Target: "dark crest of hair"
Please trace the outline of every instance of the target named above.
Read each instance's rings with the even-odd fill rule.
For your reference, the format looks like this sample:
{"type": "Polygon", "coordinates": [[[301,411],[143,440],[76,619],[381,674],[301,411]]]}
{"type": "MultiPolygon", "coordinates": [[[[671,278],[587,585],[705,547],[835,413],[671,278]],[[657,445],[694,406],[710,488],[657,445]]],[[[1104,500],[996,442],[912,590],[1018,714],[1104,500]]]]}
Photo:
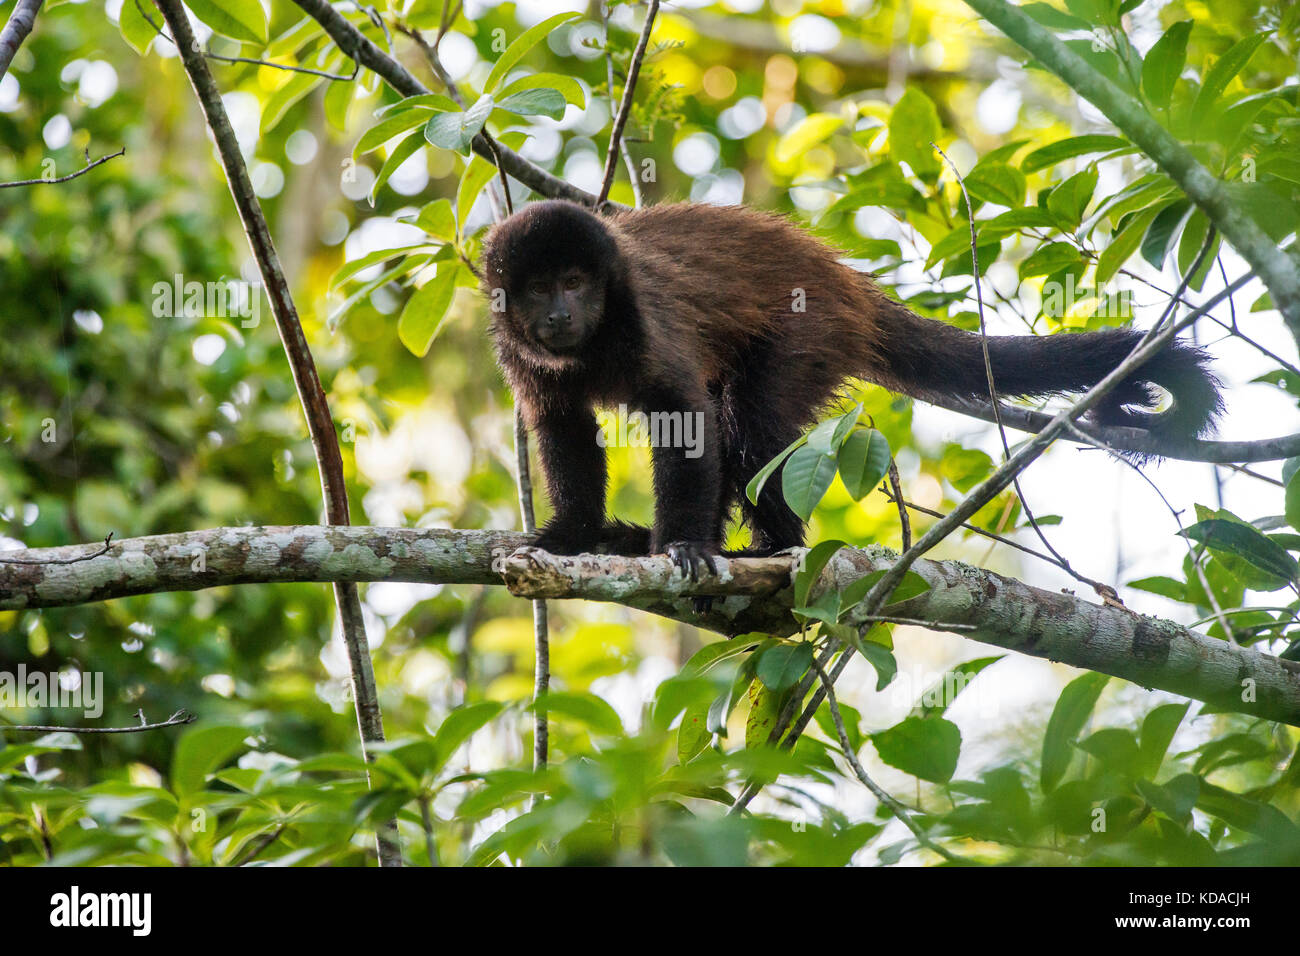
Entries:
{"type": "Polygon", "coordinates": [[[576,266],[594,276],[603,276],[617,270],[620,254],[614,239],[607,227],[598,217],[578,204],[561,199],[532,204],[491,232],[483,257],[488,285],[515,291],[519,283],[533,276],[553,274],[576,266]]]}

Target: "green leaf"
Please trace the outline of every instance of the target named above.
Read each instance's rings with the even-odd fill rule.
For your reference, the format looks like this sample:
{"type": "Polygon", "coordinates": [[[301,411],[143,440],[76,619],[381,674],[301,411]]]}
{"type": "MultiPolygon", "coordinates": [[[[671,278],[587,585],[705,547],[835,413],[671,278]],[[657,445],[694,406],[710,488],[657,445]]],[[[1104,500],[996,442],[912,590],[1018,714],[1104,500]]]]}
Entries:
{"type": "Polygon", "coordinates": [[[425,204],[417,215],[412,224],[442,242],[454,242],[456,238],[456,217],[450,201],[444,197],[425,204]]]}
{"type": "Polygon", "coordinates": [[[836,471],[836,458],[807,445],[794,450],[786,462],[782,474],[782,488],[785,501],[800,518],[807,521],[833,481],[836,471]]]}
{"type": "Polygon", "coordinates": [[[1071,158],[1097,152],[1106,152],[1131,146],[1127,140],[1117,136],[1101,134],[1087,134],[1058,141],[1029,153],[1021,163],[1021,168],[1024,173],[1036,172],[1071,158]]]}
{"type": "Polygon", "coordinates": [[[746,750],[766,746],[778,720],[783,692],[774,690],[764,682],[756,680],[750,686],[747,693],[750,703],[750,708],[746,719],[745,742],[746,750]]]}
{"type": "Polygon", "coordinates": [[[171,770],[172,787],[177,796],[184,796],[195,793],[203,789],[206,777],[229,759],[235,753],[246,748],[244,741],[249,735],[249,730],[240,726],[218,725],[191,728],[182,735],[177,743],[171,770]]]}
{"type": "Polygon", "coordinates": [[[941,136],[942,129],[934,103],[917,86],[908,86],[891,113],[888,126],[890,158],[897,162],[906,162],[917,176],[923,179],[933,179],[940,170],[939,159],[931,144],[937,143],[941,136]]]}
{"type": "Polygon", "coordinates": [[[820,576],[827,563],[839,550],[845,546],[845,542],[837,540],[819,542],[805,554],[800,567],[795,576],[793,596],[793,607],[800,607],[806,605],[809,592],[820,576]]]}
{"type": "Polygon", "coordinates": [[[441,768],[454,754],[458,748],[476,732],[497,716],[503,710],[503,704],[495,701],[484,701],[467,705],[451,711],[442,722],[433,740],[433,745],[438,757],[438,767],[429,769],[434,770],[441,768]]]}
{"type": "Polygon", "coordinates": [[[345,262],[334,274],[330,280],[329,286],[331,290],[343,284],[360,272],[370,267],[398,257],[408,257],[417,252],[429,248],[425,246],[408,246],[377,250],[362,257],[345,262]]]}
{"type": "Polygon", "coordinates": [[[1044,275],[1050,275],[1064,269],[1079,266],[1084,260],[1079,250],[1071,243],[1058,241],[1042,245],[1019,265],[1019,274],[1022,279],[1044,275]]]}
{"type": "Polygon", "coordinates": [[[424,132],[426,140],[432,145],[461,153],[468,153],[472,142],[482,129],[495,104],[491,96],[484,95],[464,112],[452,113],[438,113],[428,120],[424,132]]]}
{"type": "Polygon", "coordinates": [[[936,783],[947,783],[955,772],[962,742],[960,730],[956,725],[940,717],[909,717],[889,729],[871,735],[871,740],[883,762],[913,776],[936,783]]]}
{"type": "Polygon", "coordinates": [[[997,655],[975,659],[959,664],[948,671],[933,685],[925,691],[914,705],[913,710],[918,716],[925,717],[942,716],[957,697],[982,670],[1002,659],[1006,655],[997,655]]]}
{"type": "Polygon", "coordinates": [[[396,170],[422,147],[424,143],[423,137],[418,133],[410,133],[392,150],[382,166],[369,194],[369,202],[373,207],[377,193],[396,170]]]}
{"type": "Polygon", "coordinates": [[[779,139],[775,147],[774,156],[777,162],[784,165],[790,163],[805,153],[814,146],[822,142],[843,125],[843,118],[837,114],[825,113],[814,113],[805,117],[779,139]]]}
{"type": "Polygon", "coordinates": [[[551,17],[528,29],[510,44],[493,67],[484,86],[484,92],[493,93],[508,73],[532,48],[561,24],[580,17],[578,12],[566,12],[551,17]]]}
{"type": "Polygon", "coordinates": [[[1066,31],[1091,30],[1092,25],[1087,19],[1083,19],[1060,10],[1046,3],[1040,2],[1024,4],[1020,9],[1025,13],[1044,26],[1054,31],[1066,31]]]}
{"type": "Polygon", "coordinates": [[[1096,270],[1096,285],[1100,287],[1110,280],[1124,265],[1136,250],[1158,212],[1159,208],[1146,210],[1129,220],[1121,230],[1113,236],[1110,242],[1102,251],[1098,259],[1096,270]]]}
{"type": "Polygon", "coordinates": [[[1281,579],[1278,588],[1296,581],[1300,566],[1286,550],[1253,527],[1245,523],[1218,518],[1210,518],[1198,522],[1181,532],[1189,539],[1203,543],[1213,552],[1226,554],[1239,558],[1270,577],[1281,579]]]}
{"type": "Polygon", "coordinates": [[[581,109],[586,107],[585,93],[580,83],[572,77],[555,73],[543,72],[517,78],[495,94],[502,100],[509,98],[513,94],[532,89],[552,89],[560,93],[566,103],[574,105],[581,109]]]}
{"type": "Polygon", "coordinates": [[[615,710],[604,699],[592,694],[548,691],[538,703],[548,715],[556,714],[575,720],[603,735],[613,737],[622,736],[624,732],[623,725],[615,710]]]}
{"type": "MultiPolygon", "coordinates": [[[[466,221],[480,192],[497,174],[496,167],[476,154],[467,165],[457,189],[456,209],[458,230],[463,234],[466,221]]],[[[498,142],[513,150],[517,150],[527,138],[527,134],[520,131],[512,131],[498,137],[498,142]]]]}
{"type": "Polygon", "coordinates": [[[1196,120],[1204,121],[1229,83],[1243,69],[1259,47],[1269,36],[1271,32],[1263,32],[1240,39],[1221,56],[1205,74],[1201,88],[1192,106],[1191,114],[1196,120]]]}
{"type": "Polygon", "coordinates": [[[411,109],[421,109],[439,112],[460,112],[462,107],[454,100],[443,94],[432,93],[406,97],[394,103],[389,104],[376,111],[376,116],[390,115],[397,112],[404,112],[411,109]]]}
{"type": "MultiPolygon", "coordinates": [[[[186,4],[199,19],[218,33],[237,40],[265,44],[267,40],[267,23],[264,9],[258,0],[186,0],[186,4]]],[[[124,6],[134,1],[124,0],[124,6]]]]}
{"type": "Polygon", "coordinates": [[[1186,584],[1176,579],[1165,576],[1153,576],[1129,582],[1128,587],[1153,593],[1181,602],[1187,601],[1186,584]]]}
{"type": "Polygon", "coordinates": [[[554,120],[561,120],[566,112],[567,104],[564,97],[556,89],[540,88],[519,92],[503,98],[496,103],[497,108],[520,115],[543,115],[554,120]]]}
{"type": "Polygon", "coordinates": [[[964,182],[971,195],[976,199],[1002,206],[1015,207],[1021,206],[1025,199],[1027,187],[1025,175],[1019,170],[1006,164],[981,161],[965,178],[964,182]]]}
{"type": "Polygon", "coordinates": [[[144,55],[148,49],[151,42],[159,35],[142,13],[140,4],[149,3],[156,21],[159,15],[152,5],[152,0],[123,0],[119,16],[119,30],[126,41],[139,55],[144,55]]]}
{"type": "Polygon", "coordinates": [[[1144,259],[1158,270],[1161,269],[1175,238],[1181,230],[1191,210],[1190,202],[1184,200],[1163,208],[1153,220],[1141,244],[1141,253],[1144,259]]]}
{"type": "Polygon", "coordinates": [[[757,503],[758,497],[769,478],[795,450],[807,443],[808,435],[802,435],[767,463],[750,481],[746,487],[746,496],[751,503],[757,503]]]}
{"type": "Polygon", "coordinates": [[[677,752],[679,763],[684,765],[707,748],[712,738],[712,734],[707,727],[709,704],[705,702],[690,705],[685,711],[678,729],[677,740],[677,752]]]}
{"type": "Polygon", "coordinates": [[[809,640],[795,643],[779,643],[769,647],[763,651],[756,664],[756,675],[765,686],[778,695],[793,687],[804,675],[808,670],[813,658],[813,644],[809,640]]]}
{"type": "Polygon", "coordinates": [[[692,677],[704,674],[721,661],[746,653],[758,645],[753,640],[746,640],[743,636],[728,640],[724,640],[706,645],[694,654],[681,669],[680,677],[692,677]]]}
{"type": "Polygon", "coordinates": [[[884,435],[875,429],[862,428],[852,431],[840,449],[836,459],[837,467],[842,480],[850,495],[856,500],[860,500],[872,491],[884,478],[888,471],[891,459],[891,451],[884,435]]]}
{"type": "Polygon", "coordinates": [[[411,110],[391,115],[373,125],[359,138],[353,149],[353,160],[375,149],[392,139],[400,135],[427,123],[428,119],[427,111],[411,110]]]}
{"type": "Polygon", "coordinates": [[[428,281],[409,298],[399,317],[398,326],[398,338],[415,356],[424,357],[446,318],[457,284],[459,264],[440,263],[436,276],[428,281]]]}
{"type": "Polygon", "coordinates": [[[892,682],[897,673],[897,662],[890,648],[869,640],[858,641],[856,648],[871,665],[877,674],[876,692],[883,691],[892,682]]]}
{"type": "Polygon", "coordinates": [[[1102,691],[1110,679],[1106,674],[1089,673],[1078,677],[1064,688],[1055,706],[1044,735],[1041,763],[1041,786],[1044,793],[1051,793],[1064,777],[1074,753],[1074,742],[1085,725],[1102,691]]]}
{"type": "Polygon", "coordinates": [[[1170,26],[1152,47],[1143,60],[1142,75],[1142,89],[1150,103],[1160,109],[1168,109],[1174,87],[1185,65],[1187,41],[1193,24],[1193,20],[1181,20],[1170,26]]]}
{"type": "Polygon", "coordinates": [[[324,81],[323,77],[311,74],[296,73],[269,97],[262,111],[260,125],[261,134],[265,134],[274,129],[294,105],[301,100],[324,81]]]}
{"type": "Polygon", "coordinates": [[[1153,778],[1159,770],[1165,755],[1177,729],[1190,706],[1189,701],[1179,704],[1166,704],[1155,708],[1147,714],[1143,721],[1140,734],[1140,769],[1145,776],[1153,778]]]}
{"type": "MultiPolygon", "coordinates": [[[[1287,476],[1285,490],[1285,512],[1286,518],[1291,527],[1300,530],[1300,480],[1294,467],[1291,474],[1287,476]]],[[[1287,461],[1288,466],[1297,459],[1291,459],[1287,461]]],[[[1284,466],[1284,474],[1287,467],[1284,466]]]]}
{"type": "Polygon", "coordinates": [[[1048,211],[1056,217],[1063,231],[1072,231],[1080,225],[1085,211],[1090,202],[1098,181],[1098,173],[1095,165],[1090,165],[1053,188],[1049,194],[1046,203],[1048,211]]]}

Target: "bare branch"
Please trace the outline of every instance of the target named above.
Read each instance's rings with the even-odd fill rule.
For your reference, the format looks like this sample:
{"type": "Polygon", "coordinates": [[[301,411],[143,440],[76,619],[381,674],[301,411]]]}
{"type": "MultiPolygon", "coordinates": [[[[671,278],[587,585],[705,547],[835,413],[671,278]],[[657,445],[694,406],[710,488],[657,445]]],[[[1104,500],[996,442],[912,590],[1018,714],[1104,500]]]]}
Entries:
{"type": "Polygon", "coordinates": [[[176,712],[165,721],[120,727],[85,727],[54,725],[18,725],[0,724],[0,730],[7,732],[12,731],[50,733],[57,732],[77,734],[123,734],[144,732],[191,723],[198,718],[184,709],[176,712]]]}
{"type": "Polygon", "coordinates": [[[86,165],[82,168],[70,174],[61,177],[50,179],[39,178],[26,180],[0,183],[0,189],[38,185],[63,183],[79,177],[100,165],[125,154],[125,146],[115,153],[107,155],[93,161],[89,159],[88,150],[85,155],[86,165]]]}
{"type": "Polygon", "coordinates": [[[44,0],[17,0],[14,9],[0,34],[0,79],[5,75],[18,49],[34,28],[36,16],[44,0]]]}
{"type": "Polygon", "coordinates": [[[645,21],[630,63],[621,102],[614,123],[607,153],[601,189],[596,202],[597,208],[603,207],[611,189],[618,158],[620,154],[619,149],[622,134],[631,112],[639,73],[659,6],[659,0],[650,0],[645,21]]]}

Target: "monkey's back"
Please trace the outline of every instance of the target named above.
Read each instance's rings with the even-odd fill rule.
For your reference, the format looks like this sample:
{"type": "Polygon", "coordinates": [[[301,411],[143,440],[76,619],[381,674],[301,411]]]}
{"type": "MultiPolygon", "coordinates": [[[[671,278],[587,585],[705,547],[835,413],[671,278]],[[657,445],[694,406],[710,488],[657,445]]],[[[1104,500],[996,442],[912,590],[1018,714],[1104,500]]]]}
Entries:
{"type": "MultiPolygon", "coordinates": [[[[773,349],[791,374],[806,366],[829,395],[846,377],[865,375],[874,366],[871,342],[878,333],[875,320],[883,295],[870,279],[839,261],[840,253],[780,216],[740,207],[683,203],[654,206],[617,215],[610,226],[630,265],[631,280],[641,309],[669,319],[670,326],[653,346],[676,355],[685,351],[708,357],[712,366],[702,369],[711,381],[726,381],[748,372],[773,349]]],[[[794,373],[786,381],[805,378],[794,373]]]]}

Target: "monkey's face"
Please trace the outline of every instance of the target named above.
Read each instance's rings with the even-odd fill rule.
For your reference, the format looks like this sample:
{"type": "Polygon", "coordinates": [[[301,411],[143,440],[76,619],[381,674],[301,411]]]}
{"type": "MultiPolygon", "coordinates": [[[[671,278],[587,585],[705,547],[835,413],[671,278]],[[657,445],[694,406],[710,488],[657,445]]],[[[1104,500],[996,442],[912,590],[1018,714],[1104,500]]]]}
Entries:
{"type": "Polygon", "coordinates": [[[578,351],[600,324],[604,314],[604,287],[598,278],[579,268],[570,268],[555,274],[536,273],[527,279],[515,295],[512,310],[525,335],[542,348],[556,356],[569,356],[578,351]]]}

